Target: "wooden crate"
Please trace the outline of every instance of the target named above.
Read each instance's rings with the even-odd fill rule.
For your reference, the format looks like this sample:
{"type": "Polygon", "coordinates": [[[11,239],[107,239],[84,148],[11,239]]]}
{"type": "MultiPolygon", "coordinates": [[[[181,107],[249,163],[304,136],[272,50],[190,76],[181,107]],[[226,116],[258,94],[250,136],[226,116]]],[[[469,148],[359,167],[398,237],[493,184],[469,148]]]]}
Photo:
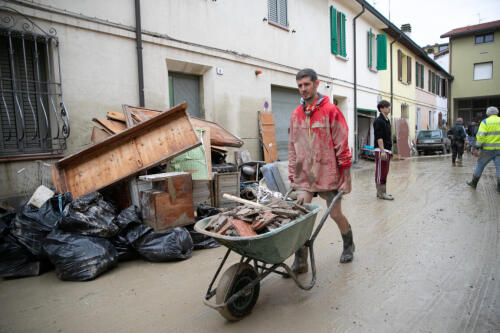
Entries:
{"type": "MultiPolygon", "coordinates": [[[[174,172],[162,174],[164,180],[154,179],[152,188],[140,191],[140,195],[141,209],[144,223],[150,226],[156,231],[161,231],[176,227],[192,224],[194,220],[193,193],[191,175],[187,173],[174,172]]],[[[142,176],[140,178],[144,180],[142,176]]]]}
{"type": "Polygon", "coordinates": [[[201,204],[212,206],[214,206],[213,191],[213,180],[193,180],[193,202],[195,207],[201,204]]]}
{"type": "Polygon", "coordinates": [[[224,198],[222,197],[224,193],[227,193],[235,196],[240,197],[240,172],[233,172],[229,173],[216,173],[214,179],[214,188],[215,206],[219,208],[232,208],[237,207],[238,203],[224,198]]]}

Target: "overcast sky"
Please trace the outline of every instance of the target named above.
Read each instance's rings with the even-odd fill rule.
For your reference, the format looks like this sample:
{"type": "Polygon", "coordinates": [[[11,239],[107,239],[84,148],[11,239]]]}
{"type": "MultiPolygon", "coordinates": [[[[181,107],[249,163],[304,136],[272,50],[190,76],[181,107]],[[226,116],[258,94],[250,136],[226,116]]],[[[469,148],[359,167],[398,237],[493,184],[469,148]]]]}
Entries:
{"type": "Polygon", "coordinates": [[[390,18],[393,23],[400,28],[402,24],[410,23],[412,28],[411,37],[418,45],[423,46],[430,44],[448,42],[448,38],[441,39],[440,35],[445,33],[455,28],[498,20],[500,20],[500,0],[368,0],[368,2],[387,18],[389,18],[389,2],[390,4],[390,18]]]}

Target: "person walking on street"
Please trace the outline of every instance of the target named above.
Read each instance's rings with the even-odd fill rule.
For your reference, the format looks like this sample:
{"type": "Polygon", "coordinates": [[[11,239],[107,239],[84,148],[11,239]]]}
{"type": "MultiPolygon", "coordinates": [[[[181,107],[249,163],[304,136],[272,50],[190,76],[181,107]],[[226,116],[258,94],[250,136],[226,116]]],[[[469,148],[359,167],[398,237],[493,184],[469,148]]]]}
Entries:
{"type": "Polygon", "coordinates": [[[497,190],[500,194],[500,118],[498,117],[499,111],[497,107],[491,106],[486,110],[487,118],[481,121],[476,137],[476,146],[473,151],[474,156],[478,157],[477,165],[474,170],[472,179],[466,183],[475,189],[484,169],[489,162],[493,160],[496,168],[497,190]]]}
{"type": "Polygon", "coordinates": [[[377,192],[377,198],[385,200],[392,200],[394,199],[392,195],[386,193],[386,181],[389,170],[390,160],[392,156],[392,141],[391,124],[388,116],[391,110],[391,106],[389,102],[385,100],[383,100],[378,103],[377,107],[380,113],[378,117],[373,124],[376,148],[374,150],[376,168],[375,173],[375,180],[377,192]]]}
{"type": "Polygon", "coordinates": [[[452,142],[451,147],[452,145],[452,165],[455,166],[456,164],[457,159],[460,166],[462,163],[462,155],[463,155],[466,136],[465,129],[463,125],[463,118],[457,118],[456,123],[447,133],[450,138],[452,142]]]}
{"type": "MultiPolygon", "coordinates": [[[[310,203],[315,193],[327,201],[328,206],[340,189],[346,194],[351,193],[351,178],[350,171],[352,155],[348,145],[348,128],[344,116],[337,106],[333,105],[327,97],[318,92],[319,81],[316,72],[311,69],[303,69],[297,73],[296,78],[297,85],[301,96],[301,105],[294,110],[290,119],[289,158],[289,170],[292,187],[297,191],[298,203],[310,203]]],[[[340,199],[332,209],[330,215],[336,223],[340,231],[343,241],[343,251],[340,258],[342,264],[353,260],[354,245],[352,229],[347,219],[342,212],[340,199]]],[[[308,272],[308,248],[304,246],[295,253],[295,259],[291,269],[298,274],[308,272]]]]}
{"type": "Polygon", "coordinates": [[[472,149],[475,147],[476,141],[476,136],[478,129],[478,125],[476,121],[474,120],[473,120],[467,129],[468,138],[470,146],[470,149],[472,149]]]}

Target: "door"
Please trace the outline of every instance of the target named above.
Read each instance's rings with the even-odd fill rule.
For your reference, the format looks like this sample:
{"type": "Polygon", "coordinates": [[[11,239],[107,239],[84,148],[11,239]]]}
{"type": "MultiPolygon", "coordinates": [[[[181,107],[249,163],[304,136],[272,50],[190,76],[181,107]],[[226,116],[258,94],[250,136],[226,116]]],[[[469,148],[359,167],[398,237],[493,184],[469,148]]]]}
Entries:
{"type": "Polygon", "coordinates": [[[169,72],[169,91],[170,107],[186,102],[188,103],[188,112],[190,116],[201,118],[200,93],[200,81],[199,76],[181,73],[169,72]]]}
{"type": "Polygon", "coordinates": [[[271,96],[272,110],[274,117],[276,140],[279,160],[284,161],[288,160],[288,150],[289,130],[290,118],[293,111],[300,103],[300,95],[297,89],[293,89],[274,86],[271,87],[271,96]]]}

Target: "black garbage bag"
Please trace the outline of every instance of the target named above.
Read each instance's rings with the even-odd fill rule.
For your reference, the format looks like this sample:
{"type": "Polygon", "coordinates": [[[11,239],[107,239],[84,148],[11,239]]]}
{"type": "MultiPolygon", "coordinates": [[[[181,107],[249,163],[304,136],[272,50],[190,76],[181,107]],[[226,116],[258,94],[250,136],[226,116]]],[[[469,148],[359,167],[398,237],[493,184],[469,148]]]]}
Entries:
{"type": "Polygon", "coordinates": [[[3,234],[4,232],[8,232],[9,226],[10,228],[11,223],[14,218],[16,214],[16,212],[17,211],[14,210],[10,211],[0,214],[0,234],[3,234]]]}
{"type": "Polygon", "coordinates": [[[40,209],[30,205],[25,205],[22,209],[16,216],[13,221],[11,227],[11,234],[34,255],[40,258],[44,256],[42,249],[42,245],[46,235],[54,229],[60,220],[64,206],[72,200],[71,194],[68,191],[67,193],[54,196],[43,204],[40,209]]]}
{"type": "Polygon", "coordinates": [[[193,249],[193,242],[189,233],[185,228],[175,228],[170,230],[159,232],[154,232],[152,228],[143,224],[129,227],[126,237],[128,241],[139,254],[148,261],[157,262],[180,260],[186,259],[190,257],[193,249]]]}
{"type": "MultiPolygon", "coordinates": [[[[194,230],[194,226],[192,225],[186,227],[190,234],[193,241],[194,246],[194,250],[204,249],[215,248],[220,246],[220,244],[216,242],[213,238],[200,233],[194,230]]],[[[198,221],[207,217],[213,216],[222,212],[219,209],[211,206],[200,204],[196,210],[197,214],[196,221],[198,221]]]]}
{"type": "Polygon", "coordinates": [[[139,256],[137,252],[130,243],[127,238],[127,232],[129,227],[136,226],[142,224],[142,222],[139,216],[138,210],[136,206],[131,206],[126,209],[122,210],[118,216],[115,223],[120,229],[119,234],[114,236],[110,238],[110,242],[115,246],[118,256],[119,261],[123,261],[132,260],[138,258],[139,256]]]}
{"type": "Polygon", "coordinates": [[[117,211],[115,206],[103,200],[102,195],[97,192],[92,192],[74,200],[70,204],[65,207],[62,218],[58,225],[59,228],[65,231],[72,232],[82,235],[96,237],[110,238],[118,233],[120,229],[115,223],[117,211]]]}
{"type": "Polygon", "coordinates": [[[96,237],[90,237],[55,229],[46,237],[43,247],[50,260],[55,267],[57,276],[62,280],[79,281],[85,281],[94,279],[98,276],[112,268],[117,264],[118,256],[116,249],[107,239],[96,237]]]}
{"type": "Polygon", "coordinates": [[[50,264],[46,262],[38,260],[21,244],[17,241],[15,237],[7,233],[0,236],[0,276],[4,278],[12,278],[19,277],[36,276],[49,269],[50,268],[50,264]]]}

